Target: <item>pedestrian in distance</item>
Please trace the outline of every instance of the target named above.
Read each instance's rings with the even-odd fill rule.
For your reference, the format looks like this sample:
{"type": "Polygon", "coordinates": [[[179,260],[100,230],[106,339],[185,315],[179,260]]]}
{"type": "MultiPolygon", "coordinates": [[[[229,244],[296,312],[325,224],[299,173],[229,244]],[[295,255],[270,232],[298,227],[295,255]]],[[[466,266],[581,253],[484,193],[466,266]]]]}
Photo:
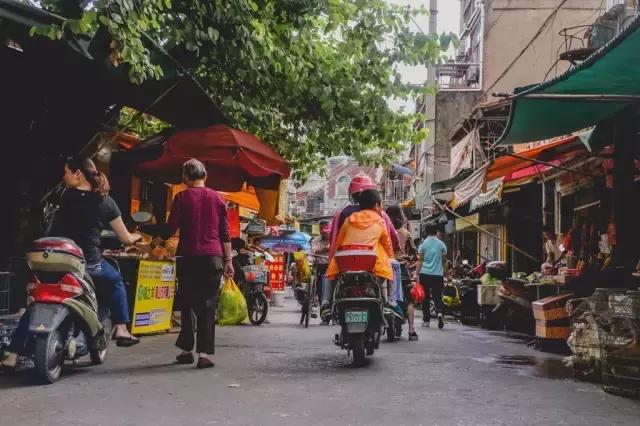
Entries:
{"type": "Polygon", "coordinates": [[[430,300],[432,299],[435,305],[438,323],[438,328],[442,329],[444,326],[443,310],[444,306],[442,298],[444,283],[444,274],[446,271],[446,259],[447,249],[445,244],[437,237],[438,229],[437,225],[433,223],[429,223],[426,227],[427,236],[418,249],[418,266],[415,273],[419,275],[420,284],[425,288],[426,297],[422,305],[423,317],[423,327],[429,327],[430,321],[430,300]]]}

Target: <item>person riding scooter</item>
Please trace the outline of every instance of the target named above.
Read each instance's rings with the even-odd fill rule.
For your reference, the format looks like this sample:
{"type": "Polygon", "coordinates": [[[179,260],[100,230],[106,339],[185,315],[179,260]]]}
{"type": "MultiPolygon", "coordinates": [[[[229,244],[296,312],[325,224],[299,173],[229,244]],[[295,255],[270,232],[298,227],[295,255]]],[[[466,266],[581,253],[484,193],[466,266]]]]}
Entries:
{"type": "MultiPolygon", "coordinates": [[[[364,175],[360,175],[353,178],[349,187],[349,193],[353,204],[349,205],[334,215],[332,222],[330,242],[331,244],[328,257],[330,262],[337,248],[335,242],[339,232],[343,224],[346,220],[352,214],[361,210],[359,203],[360,196],[364,191],[373,190],[377,190],[377,186],[373,180],[368,176],[364,175]]],[[[322,324],[329,324],[331,313],[331,306],[333,298],[333,289],[335,284],[333,280],[327,279],[323,282],[322,297],[322,306],[321,310],[322,324]]],[[[391,241],[393,249],[396,250],[400,247],[397,233],[389,217],[385,212],[381,210],[380,214],[385,224],[386,229],[391,241]]]]}
{"type": "MultiPolygon", "coordinates": [[[[342,226],[335,242],[336,252],[347,246],[366,246],[374,248],[377,258],[372,273],[380,279],[393,280],[393,274],[391,263],[394,253],[390,237],[384,220],[381,216],[381,198],[378,191],[369,189],[362,192],[359,197],[359,203],[360,211],[351,214],[342,226]]],[[[341,271],[334,256],[330,261],[326,276],[330,279],[335,279],[341,271]]],[[[382,297],[386,297],[385,291],[382,297]]]]}

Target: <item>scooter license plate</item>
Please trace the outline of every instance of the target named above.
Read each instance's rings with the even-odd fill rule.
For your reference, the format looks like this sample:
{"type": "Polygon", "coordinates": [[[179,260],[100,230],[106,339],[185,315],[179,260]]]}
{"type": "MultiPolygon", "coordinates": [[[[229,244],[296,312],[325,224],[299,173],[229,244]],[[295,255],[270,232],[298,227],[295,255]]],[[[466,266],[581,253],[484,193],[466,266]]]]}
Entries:
{"type": "Polygon", "coordinates": [[[345,322],[348,323],[367,323],[368,319],[368,312],[366,311],[349,311],[345,312],[345,322]]]}

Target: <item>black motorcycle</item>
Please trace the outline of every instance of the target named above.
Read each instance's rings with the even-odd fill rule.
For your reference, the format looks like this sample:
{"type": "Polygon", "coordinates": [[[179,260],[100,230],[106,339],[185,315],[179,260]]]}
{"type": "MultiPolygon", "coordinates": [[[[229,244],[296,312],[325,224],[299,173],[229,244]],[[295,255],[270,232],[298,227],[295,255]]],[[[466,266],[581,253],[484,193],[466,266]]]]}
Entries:
{"type": "Polygon", "coordinates": [[[372,249],[365,247],[346,247],[338,250],[335,256],[341,272],[338,276],[334,293],[333,317],[335,321],[342,327],[340,333],[335,335],[334,343],[342,348],[353,352],[353,365],[357,367],[364,365],[366,356],[371,356],[379,346],[380,337],[386,324],[383,311],[383,300],[379,278],[371,273],[375,264],[376,256],[372,249]]]}
{"type": "Polygon", "coordinates": [[[263,288],[269,284],[261,280],[253,282],[247,280],[245,283],[245,298],[246,298],[250,322],[255,325],[261,325],[266,319],[268,312],[268,299],[263,288]]]}
{"type": "Polygon", "coordinates": [[[346,272],[339,275],[335,291],[334,315],[341,328],[341,332],[335,336],[335,344],[353,352],[353,366],[364,366],[366,355],[372,355],[379,346],[380,337],[385,323],[383,312],[383,302],[380,285],[377,277],[367,272],[346,272]]]}
{"type": "Polygon", "coordinates": [[[269,276],[267,268],[263,266],[254,265],[255,253],[247,250],[245,241],[239,238],[234,238],[232,242],[233,255],[232,260],[235,272],[234,279],[238,285],[242,287],[247,305],[250,322],[255,325],[260,325],[265,321],[268,313],[268,299],[264,290],[269,281],[269,276]]]}

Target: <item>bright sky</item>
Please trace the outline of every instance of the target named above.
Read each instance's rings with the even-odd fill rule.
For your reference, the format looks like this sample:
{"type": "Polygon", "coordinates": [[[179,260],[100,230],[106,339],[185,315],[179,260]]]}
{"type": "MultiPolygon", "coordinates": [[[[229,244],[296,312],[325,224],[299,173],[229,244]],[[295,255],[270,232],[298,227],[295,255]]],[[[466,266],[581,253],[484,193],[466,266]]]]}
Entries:
{"type": "MultiPolygon", "coordinates": [[[[460,34],[460,0],[438,0],[438,17],[437,30],[438,34],[445,32],[452,32],[456,34],[460,34]]],[[[401,66],[400,71],[405,82],[419,84],[425,83],[426,78],[426,67],[419,67],[401,66]]],[[[411,26],[414,31],[421,31],[428,32],[429,20],[429,15],[423,15],[415,18],[417,25],[412,23],[411,26]]],[[[409,5],[417,7],[423,6],[428,9],[430,2],[429,0],[387,0],[391,3],[402,5],[409,5]]],[[[399,100],[395,100],[390,102],[393,108],[399,108],[404,106],[406,110],[413,110],[414,106],[414,102],[406,102],[399,100]]]]}

